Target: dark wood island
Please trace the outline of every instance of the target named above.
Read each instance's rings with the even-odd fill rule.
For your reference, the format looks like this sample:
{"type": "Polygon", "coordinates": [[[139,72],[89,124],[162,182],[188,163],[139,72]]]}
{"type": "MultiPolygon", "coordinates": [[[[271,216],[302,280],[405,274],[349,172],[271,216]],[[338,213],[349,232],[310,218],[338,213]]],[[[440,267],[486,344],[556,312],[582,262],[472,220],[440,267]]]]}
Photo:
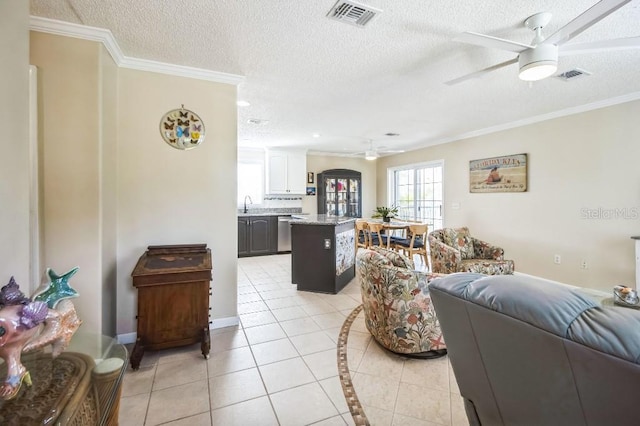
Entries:
{"type": "Polygon", "coordinates": [[[355,218],[324,215],[315,215],[300,217],[293,215],[291,222],[292,283],[297,284],[298,290],[336,294],[355,277],[355,233],[354,226],[355,218]]]}

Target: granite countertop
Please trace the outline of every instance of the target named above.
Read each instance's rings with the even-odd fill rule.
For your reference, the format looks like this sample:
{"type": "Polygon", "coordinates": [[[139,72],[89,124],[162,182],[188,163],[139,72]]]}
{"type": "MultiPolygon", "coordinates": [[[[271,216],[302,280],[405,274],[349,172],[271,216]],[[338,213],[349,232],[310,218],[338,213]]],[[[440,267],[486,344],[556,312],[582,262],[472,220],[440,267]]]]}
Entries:
{"type": "Polygon", "coordinates": [[[301,225],[339,225],[351,222],[355,222],[355,218],[351,217],[340,217],[324,215],[306,215],[292,214],[291,224],[301,225]]]}
{"type": "Polygon", "coordinates": [[[287,216],[292,214],[290,213],[285,213],[269,212],[253,213],[249,212],[247,213],[238,213],[238,217],[245,217],[266,216],[287,216]]]}
{"type": "Polygon", "coordinates": [[[299,211],[290,211],[295,209],[288,209],[290,210],[284,209],[275,211],[271,210],[258,209],[250,210],[246,213],[239,211],[237,212],[238,217],[261,216],[282,216],[299,215],[303,216],[308,214],[302,213],[298,210],[299,211]]]}

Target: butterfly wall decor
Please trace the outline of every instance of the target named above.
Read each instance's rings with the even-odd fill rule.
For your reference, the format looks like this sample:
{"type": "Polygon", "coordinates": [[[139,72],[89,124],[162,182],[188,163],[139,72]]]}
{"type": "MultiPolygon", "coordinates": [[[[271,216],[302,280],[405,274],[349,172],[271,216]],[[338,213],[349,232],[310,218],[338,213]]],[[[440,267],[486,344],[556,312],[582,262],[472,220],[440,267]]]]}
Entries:
{"type": "Polygon", "coordinates": [[[181,108],[172,110],[163,115],[160,122],[160,132],[163,139],[167,144],[177,149],[184,150],[194,148],[199,145],[204,141],[205,133],[205,129],[203,121],[195,112],[185,109],[183,104],[181,108]]]}

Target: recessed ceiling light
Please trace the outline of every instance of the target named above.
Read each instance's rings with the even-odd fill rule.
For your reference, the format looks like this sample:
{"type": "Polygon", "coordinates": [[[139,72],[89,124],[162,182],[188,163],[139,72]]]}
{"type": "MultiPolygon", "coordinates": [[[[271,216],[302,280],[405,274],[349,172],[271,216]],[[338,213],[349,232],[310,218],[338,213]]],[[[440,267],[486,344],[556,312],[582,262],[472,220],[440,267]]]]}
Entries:
{"type": "Polygon", "coordinates": [[[312,136],[315,138],[319,138],[322,136],[318,133],[314,133],[312,136]]]}
{"type": "Polygon", "coordinates": [[[242,107],[246,107],[252,105],[249,102],[240,100],[241,101],[237,101],[237,106],[242,107]]]}

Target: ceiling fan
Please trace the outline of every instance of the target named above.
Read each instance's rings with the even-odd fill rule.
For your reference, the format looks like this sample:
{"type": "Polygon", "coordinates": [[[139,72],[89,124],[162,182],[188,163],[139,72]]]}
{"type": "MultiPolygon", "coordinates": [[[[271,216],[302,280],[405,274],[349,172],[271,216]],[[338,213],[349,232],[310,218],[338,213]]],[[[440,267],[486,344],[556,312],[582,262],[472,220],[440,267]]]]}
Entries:
{"type": "Polygon", "coordinates": [[[380,157],[380,154],[402,153],[406,151],[402,150],[393,150],[387,149],[383,146],[375,147],[372,139],[368,139],[366,143],[370,144],[365,151],[356,152],[344,151],[341,152],[337,151],[328,152],[330,151],[312,151],[319,154],[325,154],[343,156],[363,156],[367,160],[375,160],[380,157]]]}
{"type": "Polygon", "coordinates": [[[558,56],[585,53],[591,53],[604,50],[616,50],[634,48],[640,48],[640,36],[602,41],[568,44],[564,44],[632,0],[602,0],[548,37],[543,37],[542,30],[552,18],[552,14],[547,12],[537,13],[527,18],[524,22],[524,26],[535,32],[535,37],[529,45],[487,35],[471,32],[464,32],[453,40],[485,47],[507,50],[518,54],[516,58],[483,69],[446,82],[444,84],[453,85],[471,79],[480,77],[490,72],[515,63],[519,63],[519,78],[525,81],[537,81],[553,75],[557,71],[558,56]]]}
{"type": "Polygon", "coordinates": [[[356,152],[351,155],[357,156],[364,155],[365,160],[375,160],[380,157],[380,154],[401,153],[405,150],[395,150],[383,149],[386,147],[377,147],[379,148],[374,147],[373,140],[369,139],[369,149],[363,152],[356,152]]]}

